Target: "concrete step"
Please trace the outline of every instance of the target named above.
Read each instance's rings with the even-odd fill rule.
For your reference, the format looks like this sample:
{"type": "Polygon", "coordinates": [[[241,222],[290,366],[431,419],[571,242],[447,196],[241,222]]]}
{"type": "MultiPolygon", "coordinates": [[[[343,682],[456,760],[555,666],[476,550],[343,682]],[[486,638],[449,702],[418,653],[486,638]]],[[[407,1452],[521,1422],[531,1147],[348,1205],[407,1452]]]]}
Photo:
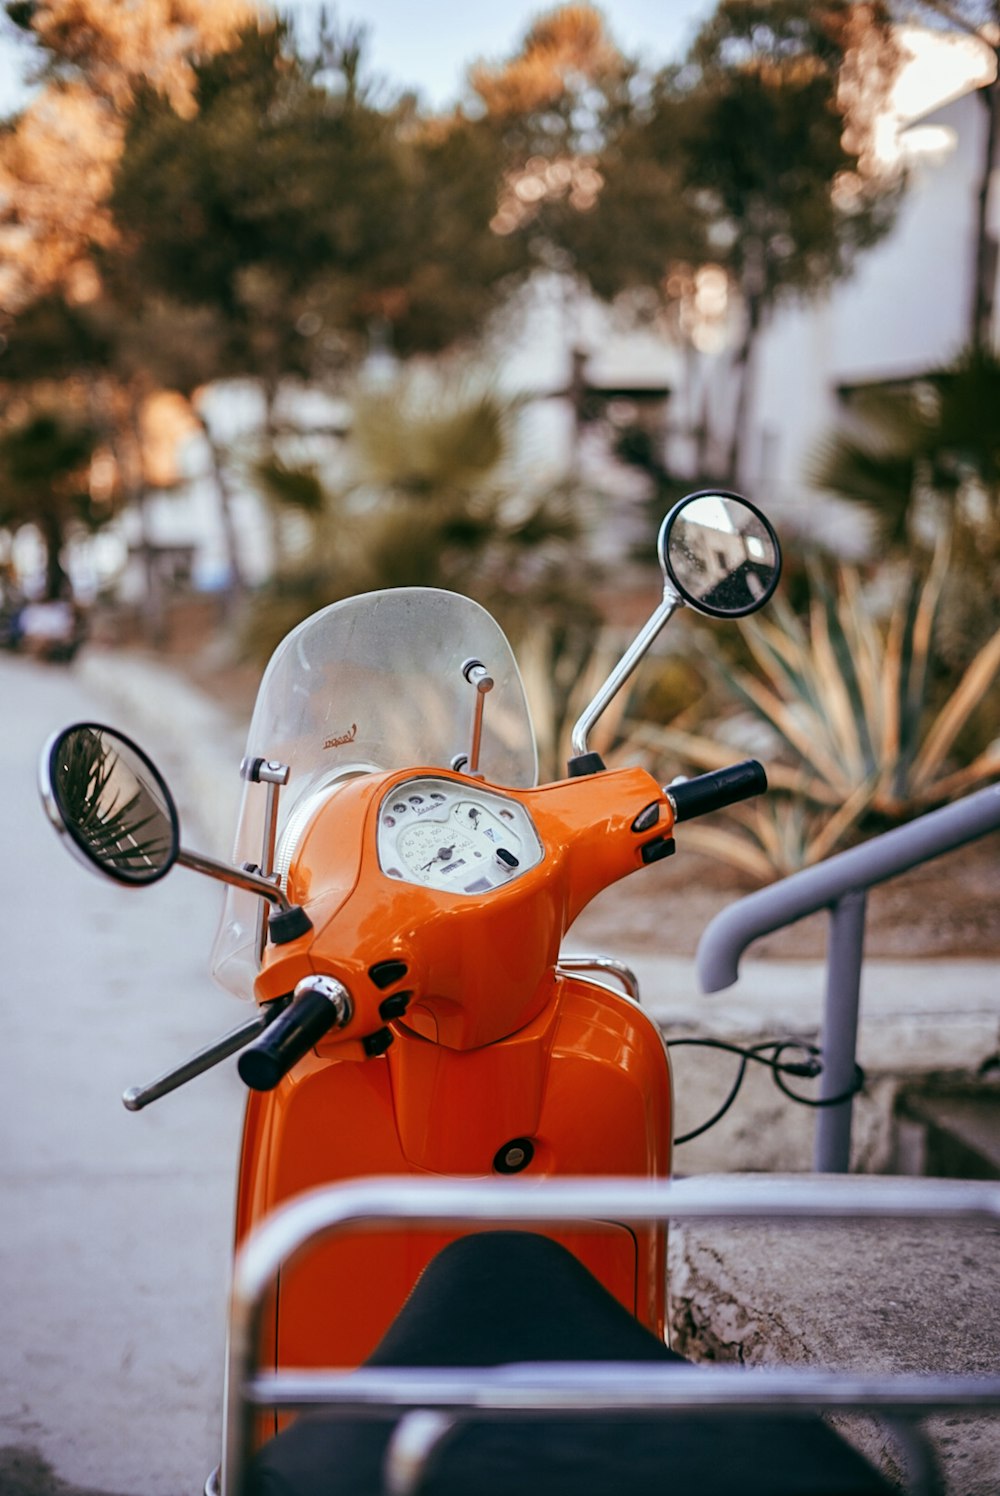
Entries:
{"type": "Polygon", "coordinates": [[[944,1178],[1000,1180],[1000,1093],[992,1088],[983,1094],[910,1094],[903,1097],[900,1108],[900,1136],[908,1155],[906,1172],[944,1178]]]}
{"type": "MultiPolygon", "coordinates": [[[[697,1361],[819,1367],[870,1374],[992,1375],[1000,1369],[1000,1224],[886,1219],[865,1222],[827,1221],[813,1223],[684,1221],[670,1230],[670,1313],[673,1347],[697,1361]]],[[[995,1416],[937,1415],[926,1422],[942,1468],[947,1496],[996,1496],[1000,1485],[1000,1407],[995,1416]]],[[[901,1475],[897,1449],[883,1427],[852,1418],[844,1430],[892,1479],[901,1475]]]]}

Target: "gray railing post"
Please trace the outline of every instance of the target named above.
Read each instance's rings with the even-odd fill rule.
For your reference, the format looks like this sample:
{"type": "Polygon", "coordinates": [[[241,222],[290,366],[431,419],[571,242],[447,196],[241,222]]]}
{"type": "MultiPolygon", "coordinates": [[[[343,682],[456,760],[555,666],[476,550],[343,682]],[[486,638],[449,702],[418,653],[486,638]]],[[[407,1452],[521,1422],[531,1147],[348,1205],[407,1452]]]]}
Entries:
{"type": "MultiPolygon", "coordinates": [[[[850,1091],[854,1078],[864,940],[866,895],[863,891],[847,894],[830,908],[827,978],[822,1033],[822,1072],[819,1098],[825,1101],[850,1091]]],[[[849,1171],[853,1097],[849,1096],[841,1103],[818,1111],[814,1145],[814,1169],[820,1173],[849,1171]]]]}
{"type": "MultiPolygon", "coordinates": [[[[703,992],[715,992],[736,982],[741,955],[754,940],[825,908],[829,913],[826,998],[821,1041],[824,1071],[821,1099],[847,1091],[853,1078],[864,940],[865,896],[867,889],[1000,828],[1000,787],[999,783],[885,833],[749,895],[717,914],[703,933],[696,953],[696,968],[703,992]]],[[[850,1099],[839,1106],[820,1110],[814,1159],[817,1170],[840,1173],[848,1169],[852,1105],[850,1099]]]]}

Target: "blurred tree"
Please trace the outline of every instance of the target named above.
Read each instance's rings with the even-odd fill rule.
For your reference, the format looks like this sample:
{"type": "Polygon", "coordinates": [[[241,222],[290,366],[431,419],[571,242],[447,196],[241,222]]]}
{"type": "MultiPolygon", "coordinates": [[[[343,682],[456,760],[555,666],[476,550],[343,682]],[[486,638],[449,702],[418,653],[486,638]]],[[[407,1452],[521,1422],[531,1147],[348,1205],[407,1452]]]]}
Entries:
{"type": "Polygon", "coordinates": [[[74,523],[93,528],[111,515],[92,502],[89,483],[89,469],[97,435],[87,424],[62,408],[40,405],[25,405],[11,413],[0,428],[0,524],[15,530],[25,523],[36,525],[46,545],[45,599],[54,599],[67,595],[68,581],[62,560],[65,544],[74,523]]]}
{"type": "Polygon", "coordinates": [[[145,284],[181,303],[212,307],[225,321],[229,372],[253,375],[272,391],[283,374],[337,370],[361,356],[372,323],[390,324],[399,351],[436,350],[477,329],[515,258],[488,230],[494,201],[487,132],[419,122],[407,100],[384,109],[372,99],[362,77],[361,43],[354,33],[326,36],[318,59],[296,56],[286,27],[244,31],[235,47],[196,66],[193,117],[179,111],[166,96],[145,88],[135,101],[112,197],[115,220],[127,240],[131,261],[145,284]]]}
{"type": "Polygon", "coordinates": [[[578,542],[582,525],[565,498],[548,491],[531,493],[512,467],[513,429],[519,402],[472,377],[436,376],[425,370],[401,375],[384,387],[354,390],[343,472],[336,481],[324,481],[314,467],[286,464],[268,458],[257,465],[257,478],[273,496],[313,517],[312,535],[293,586],[323,592],[323,601],[376,587],[418,585],[454,587],[494,607],[518,596],[521,585],[547,574],[555,551],[578,542]]]}
{"type": "Polygon", "coordinates": [[[137,85],[142,80],[169,94],[178,108],[190,110],[193,81],[193,58],[226,48],[236,31],[256,18],[260,8],[251,0],[216,0],[208,7],[200,0],[142,0],[142,4],[117,4],[110,0],[8,0],[4,7],[12,23],[31,36],[40,50],[41,76],[45,79],[83,78],[93,95],[106,101],[118,115],[127,109],[137,85]]]}
{"type": "MultiPolygon", "coordinates": [[[[146,490],[141,435],[142,410],[158,391],[171,391],[184,400],[193,426],[200,431],[207,450],[228,568],[225,599],[237,598],[247,587],[233,508],[234,494],[225,452],[205,413],[202,398],[207,387],[227,369],[226,330],[221,315],[211,307],[179,304],[147,291],[125,246],[96,257],[100,270],[99,292],[86,307],[87,321],[109,351],[104,379],[114,385],[109,408],[124,415],[125,430],[119,425],[112,438],[123,474],[131,471],[130,499],[145,517],[146,490]]],[[[147,535],[144,547],[151,584],[152,549],[147,535]]],[[[154,601],[150,613],[158,612],[154,601]]]]}
{"type": "Polygon", "coordinates": [[[654,161],[678,161],[685,201],[693,220],[701,220],[712,259],[725,269],[743,304],[743,335],[733,358],[737,384],[729,450],[722,477],[731,482],[739,478],[756,341],[769,312],[784,298],[814,296],[851,271],[857,254],[875,242],[892,225],[900,183],[887,179],[872,160],[868,131],[895,71],[897,54],[884,4],[838,0],[723,0],[697,38],[685,66],[660,75],[646,135],[654,161]]]}
{"type": "Polygon", "coordinates": [[[4,7],[9,21],[37,45],[38,75],[44,86],[0,136],[0,239],[4,268],[0,283],[0,304],[10,310],[61,284],[88,257],[91,246],[110,244],[114,233],[106,202],[123,137],[123,119],[137,88],[143,84],[165,90],[179,109],[191,112],[192,60],[229,44],[237,28],[257,13],[251,0],[214,0],[210,7],[197,0],[148,0],[142,5],[112,5],[105,0],[9,0],[4,7]]]}
{"type": "MultiPolygon", "coordinates": [[[[123,142],[125,114],[140,89],[153,86],[164,91],[178,110],[189,114],[193,107],[194,60],[230,44],[237,28],[257,13],[251,0],[221,0],[207,8],[197,0],[152,0],[140,6],[109,5],[105,0],[22,0],[5,5],[8,18],[36,43],[42,89],[0,136],[0,313],[5,313],[6,356],[0,360],[0,380],[22,392],[60,376],[87,390],[88,417],[113,451],[121,490],[131,495],[145,521],[146,488],[141,447],[142,408],[155,386],[153,370],[127,355],[128,334],[138,318],[134,295],[125,295],[120,239],[108,201],[123,142]]],[[[157,591],[151,572],[149,607],[157,612],[157,591]]],[[[147,534],[144,554],[152,560],[147,534]]]]}
{"type": "Polygon", "coordinates": [[[591,5],[568,4],[540,16],[527,31],[518,50],[499,64],[478,63],[468,73],[476,107],[496,141],[504,173],[492,225],[497,236],[521,240],[527,264],[568,274],[579,273],[599,295],[611,298],[633,277],[636,255],[654,283],[659,279],[668,254],[673,217],[670,172],[647,158],[632,162],[633,131],[649,86],[635,62],[621,52],[607,31],[602,13],[591,5]],[[607,212],[612,197],[618,212],[607,212]]]}
{"type": "MultiPolygon", "coordinates": [[[[475,331],[499,295],[515,256],[488,228],[495,200],[491,139],[484,130],[417,120],[408,101],[385,108],[372,99],[363,79],[361,44],[356,33],[322,33],[315,57],[299,56],[286,26],[243,31],[236,45],[195,67],[192,115],[177,109],[169,97],[146,88],[137,95],[111,200],[129,277],[143,289],[144,355],[161,381],[189,395],[212,378],[249,377],[259,382],[264,397],[266,441],[273,445],[278,387],[287,376],[339,377],[363,358],[373,329],[387,334],[398,352],[436,351],[475,331]],[[173,335],[171,307],[181,308],[183,325],[198,319],[211,328],[212,367],[173,335]],[[149,316],[156,305],[167,315],[149,316]]],[[[217,486],[226,482],[226,464],[196,404],[213,456],[217,486]]]]}
{"type": "Polygon", "coordinates": [[[403,112],[398,125],[405,150],[406,190],[398,202],[393,237],[400,268],[399,285],[373,297],[376,312],[390,325],[394,348],[402,355],[439,352],[472,343],[506,299],[515,282],[530,266],[523,241],[497,234],[495,218],[503,157],[495,134],[484,119],[466,119],[459,110],[444,118],[420,120],[403,112]]]}
{"type": "MultiPolygon", "coordinates": [[[[0,389],[14,407],[41,403],[43,410],[57,401],[70,430],[86,429],[90,432],[96,466],[88,483],[89,500],[84,509],[89,522],[106,521],[122,506],[132,505],[138,515],[147,583],[144,607],[151,637],[157,641],[163,633],[163,599],[149,522],[150,467],[148,434],[144,429],[146,408],[156,389],[145,366],[130,361],[128,337],[132,329],[121,302],[113,300],[95,276],[90,299],[75,303],[58,290],[37,298],[6,322],[0,361],[0,389]]],[[[44,513],[47,503],[41,483],[23,489],[9,522],[30,520],[33,503],[44,513]]],[[[38,522],[49,545],[56,532],[39,518],[38,522]]]]}
{"type": "MultiPolygon", "coordinates": [[[[251,375],[272,386],[284,372],[305,372],[309,336],[321,314],[311,304],[318,268],[327,261],[335,237],[349,273],[378,256],[391,224],[389,203],[398,184],[382,118],[362,106],[349,85],[349,61],[344,58],[345,86],[338,97],[316,86],[299,63],[285,52],[285,28],[276,25],[266,30],[245,30],[234,47],[197,67],[194,85],[195,113],[178,111],[169,96],[148,87],[140,89],[129,117],[123,156],[115,177],[111,205],[139,285],[180,304],[212,309],[223,337],[217,374],[251,375]],[[361,221],[352,190],[361,177],[370,181],[373,211],[361,221]],[[334,189],[332,154],[352,180],[334,189]]],[[[326,287],[332,298],[344,287],[326,287]]]]}
{"type": "Polygon", "coordinates": [[[575,274],[607,301],[646,289],[630,303],[643,314],[688,293],[697,266],[721,266],[743,309],[743,336],[734,356],[735,410],[722,478],[734,482],[741,460],[756,339],[769,312],[783,297],[815,295],[852,268],[856,255],[885,232],[892,222],[900,187],[877,170],[870,147],[871,124],[894,74],[897,57],[884,0],[721,0],[683,64],[651,76],[613,47],[599,13],[589,6],[567,5],[536,22],[515,57],[498,67],[473,69],[470,80],[502,142],[508,171],[493,227],[503,235],[525,235],[536,262],[575,274]]]}

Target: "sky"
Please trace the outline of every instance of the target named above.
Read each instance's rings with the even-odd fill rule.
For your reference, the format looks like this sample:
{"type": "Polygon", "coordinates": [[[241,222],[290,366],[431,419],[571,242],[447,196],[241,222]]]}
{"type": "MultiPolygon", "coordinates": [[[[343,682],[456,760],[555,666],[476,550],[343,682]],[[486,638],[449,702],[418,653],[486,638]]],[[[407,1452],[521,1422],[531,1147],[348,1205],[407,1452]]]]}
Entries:
{"type": "MultiPolygon", "coordinates": [[[[539,0],[507,0],[501,5],[478,0],[340,0],[336,6],[327,6],[341,23],[360,23],[368,29],[368,70],[396,87],[417,90],[427,105],[442,109],[460,96],[466,69],[473,60],[497,60],[515,51],[534,17],[556,7],[539,0]]],[[[679,58],[702,20],[715,9],[715,0],[611,0],[602,7],[612,35],[625,52],[637,54],[654,66],[679,58]]],[[[0,115],[11,113],[23,102],[24,93],[18,82],[25,66],[27,51],[12,38],[8,24],[0,26],[0,115]]],[[[307,23],[317,17],[322,0],[280,0],[279,8],[307,23]]]]}
{"type": "MultiPolygon", "coordinates": [[[[556,6],[540,0],[507,0],[501,4],[454,0],[340,0],[335,12],[340,22],[359,22],[369,29],[369,67],[398,85],[417,88],[431,106],[442,107],[458,98],[468,64],[481,59],[497,60],[515,51],[534,18],[556,6]]],[[[613,37],[625,52],[637,54],[654,66],[679,58],[701,23],[715,8],[715,0],[611,0],[601,7],[613,37]]],[[[317,15],[321,0],[283,0],[281,8],[304,18],[317,15]]]]}

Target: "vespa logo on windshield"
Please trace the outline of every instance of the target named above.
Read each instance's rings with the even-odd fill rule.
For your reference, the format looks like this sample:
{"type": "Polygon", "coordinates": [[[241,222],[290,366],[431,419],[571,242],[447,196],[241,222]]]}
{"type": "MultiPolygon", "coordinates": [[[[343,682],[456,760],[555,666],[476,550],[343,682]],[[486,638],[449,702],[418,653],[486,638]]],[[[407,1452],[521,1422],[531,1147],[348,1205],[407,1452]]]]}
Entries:
{"type": "Polygon", "coordinates": [[[325,740],[323,746],[324,750],[330,749],[346,745],[354,741],[357,734],[357,724],[353,723],[349,730],[339,735],[333,736],[325,740]]]}

